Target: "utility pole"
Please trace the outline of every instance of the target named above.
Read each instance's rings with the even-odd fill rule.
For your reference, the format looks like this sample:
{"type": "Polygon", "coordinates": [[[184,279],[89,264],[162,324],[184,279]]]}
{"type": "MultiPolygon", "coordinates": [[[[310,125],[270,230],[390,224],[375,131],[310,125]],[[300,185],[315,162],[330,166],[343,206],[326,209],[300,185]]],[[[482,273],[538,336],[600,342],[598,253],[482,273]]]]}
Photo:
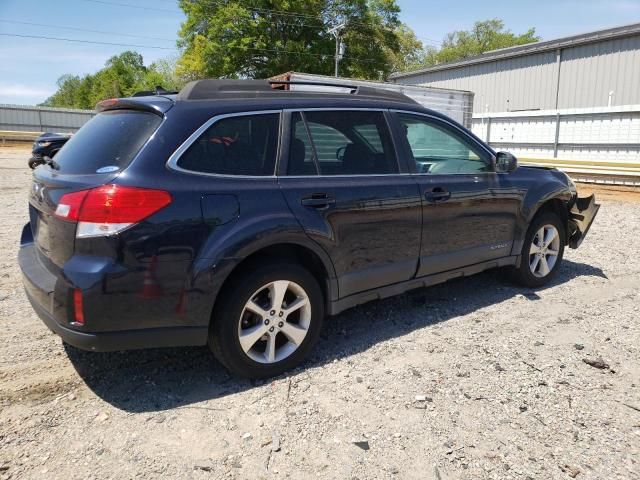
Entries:
{"type": "Polygon", "coordinates": [[[340,31],[346,27],[346,23],[342,23],[331,29],[327,33],[333,34],[335,38],[335,77],[339,77],[339,61],[343,58],[345,50],[345,46],[341,39],[340,31]]]}

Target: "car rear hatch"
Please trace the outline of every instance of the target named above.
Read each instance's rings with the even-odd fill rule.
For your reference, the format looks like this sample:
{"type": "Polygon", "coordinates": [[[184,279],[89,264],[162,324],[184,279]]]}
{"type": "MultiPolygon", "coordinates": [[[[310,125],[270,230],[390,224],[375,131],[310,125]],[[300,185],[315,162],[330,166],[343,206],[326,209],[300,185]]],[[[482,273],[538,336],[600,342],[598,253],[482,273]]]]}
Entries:
{"type": "MultiPolygon", "coordinates": [[[[70,213],[61,206],[61,200],[66,195],[111,183],[129,164],[159,126],[162,121],[162,112],[154,111],[149,108],[118,108],[99,113],[76,133],[60,151],[53,161],[34,170],[32,187],[29,196],[29,207],[31,232],[40,257],[45,263],[49,270],[55,270],[49,262],[59,268],[73,255],[76,235],[77,223],[65,218],[70,213]]],[[[111,106],[121,106],[115,101],[111,106]]]]}

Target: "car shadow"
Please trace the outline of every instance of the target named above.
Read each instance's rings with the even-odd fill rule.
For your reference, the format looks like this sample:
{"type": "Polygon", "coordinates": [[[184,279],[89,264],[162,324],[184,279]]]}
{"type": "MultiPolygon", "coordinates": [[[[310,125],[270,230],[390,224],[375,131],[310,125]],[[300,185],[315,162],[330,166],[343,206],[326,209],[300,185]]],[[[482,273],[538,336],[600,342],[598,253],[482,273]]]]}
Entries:
{"type": "MultiPolygon", "coordinates": [[[[402,295],[369,303],[346,311],[326,321],[318,344],[308,359],[291,374],[359,353],[380,342],[409,333],[414,330],[428,327],[508,299],[520,294],[532,301],[539,299],[538,291],[584,276],[607,277],[600,268],[565,260],[559,274],[546,288],[531,290],[516,286],[504,278],[503,272],[495,270],[406,293],[402,295]]],[[[233,377],[215,360],[206,347],[167,348],[103,353],[87,352],[65,345],[68,356],[77,372],[94,393],[113,406],[128,412],[155,412],[231,395],[273,380],[255,381],[233,377]]]]}

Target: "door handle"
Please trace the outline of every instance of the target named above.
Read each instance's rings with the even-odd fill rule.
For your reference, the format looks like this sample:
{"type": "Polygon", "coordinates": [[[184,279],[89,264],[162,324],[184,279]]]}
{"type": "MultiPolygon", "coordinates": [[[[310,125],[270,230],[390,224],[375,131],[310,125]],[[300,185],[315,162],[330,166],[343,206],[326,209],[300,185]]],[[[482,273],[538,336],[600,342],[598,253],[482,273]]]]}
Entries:
{"type": "Polygon", "coordinates": [[[310,196],[301,199],[301,205],[312,208],[319,209],[325,209],[332,205],[336,203],[335,198],[329,196],[323,193],[324,194],[314,194],[310,196]]]}
{"type": "Polygon", "coordinates": [[[436,187],[430,191],[425,192],[425,197],[427,201],[434,202],[440,202],[448,200],[451,196],[450,192],[440,187],[436,187]]]}

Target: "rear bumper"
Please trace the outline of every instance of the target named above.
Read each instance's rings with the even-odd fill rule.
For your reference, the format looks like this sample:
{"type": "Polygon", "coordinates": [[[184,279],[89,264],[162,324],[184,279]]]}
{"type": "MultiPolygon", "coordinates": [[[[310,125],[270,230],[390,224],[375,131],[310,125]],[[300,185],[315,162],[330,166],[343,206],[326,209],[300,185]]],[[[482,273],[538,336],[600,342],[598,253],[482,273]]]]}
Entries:
{"type": "Polygon", "coordinates": [[[207,340],[207,327],[183,327],[147,329],[126,331],[91,333],[77,331],[62,325],[55,320],[27,291],[27,295],[34,310],[49,329],[60,337],[66,343],[82,350],[101,352],[151,348],[194,346],[205,345],[207,340]]]}
{"type": "Polygon", "coordinates": [[[20,248],[18,259],[23,276],[23,282],[27,296],[34,310],[48,328],[61,337],[64,342],[81,349],[92,351],[113,351],[133,349],[205,345],[208,337],[208,326],[183,326],[97,332],[80,331],[64,323],[67,318],[64,306],[58,305],[59,301],[54,300],[55,294],[63,289],[60,283],[64,281],[49,271],[39,262],[35,252],[35,244],[27,244],[20,248]]]}
{"type": "Polygon", "coordinates": [[[579,247],[586,236],[599,210],[600,205],[595,203],[595,195],[582,198],[577,198],[575,203],[569,213],[569,246],[574,249],[579,247]]]}

